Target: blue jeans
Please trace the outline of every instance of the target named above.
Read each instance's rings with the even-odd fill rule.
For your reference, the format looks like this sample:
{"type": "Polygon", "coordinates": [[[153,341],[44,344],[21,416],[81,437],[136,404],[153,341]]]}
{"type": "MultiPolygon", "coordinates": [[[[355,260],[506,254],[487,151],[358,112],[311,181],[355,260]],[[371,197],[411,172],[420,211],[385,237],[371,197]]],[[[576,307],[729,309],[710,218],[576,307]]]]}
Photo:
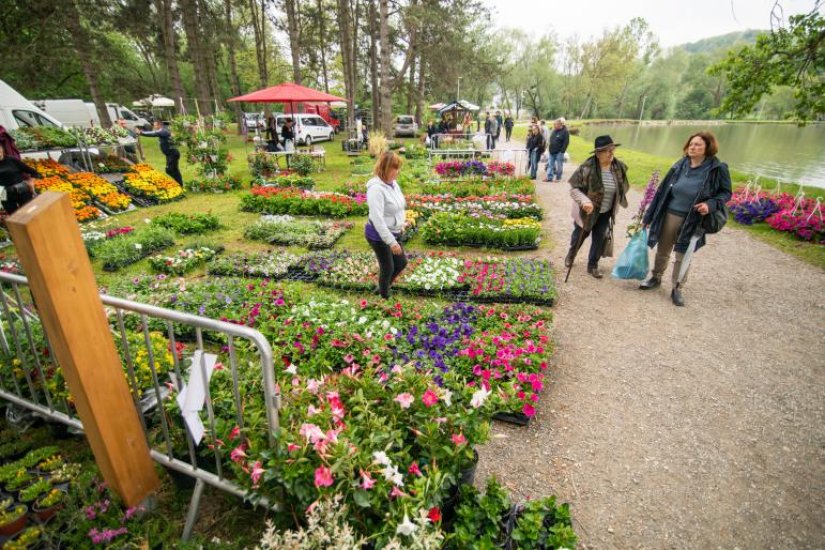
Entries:
{"type": "Polygon", "coordinates": [[[562,177],[562,170],[564,159],[564,152],[560,153],[552,154],[549,153],[546,176],[548,180],[552,181],[555,175],[556,181],[560,181],[562,177]]]}
{"type": "Polygon", "coordinates": [[[534,149],[530,151],[529,161],[530,179],[536,179],[539,161],[541,153],[538,149],[534,149]]]}

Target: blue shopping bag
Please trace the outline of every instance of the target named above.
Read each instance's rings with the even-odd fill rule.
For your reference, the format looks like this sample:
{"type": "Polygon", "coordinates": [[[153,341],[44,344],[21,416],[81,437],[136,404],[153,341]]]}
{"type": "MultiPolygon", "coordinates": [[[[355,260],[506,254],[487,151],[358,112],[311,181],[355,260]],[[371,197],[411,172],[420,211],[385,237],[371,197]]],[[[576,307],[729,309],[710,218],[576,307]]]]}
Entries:
{"type": "Polygon", "coordinates": [[[642,280],[646,277],[649,267],[647,239],[648,241],[648,233],[646,229],[642,229],[632,236],[630,241],[620,256],[612,271],[612,277],[619,279],[635,279],[642,280]]]}

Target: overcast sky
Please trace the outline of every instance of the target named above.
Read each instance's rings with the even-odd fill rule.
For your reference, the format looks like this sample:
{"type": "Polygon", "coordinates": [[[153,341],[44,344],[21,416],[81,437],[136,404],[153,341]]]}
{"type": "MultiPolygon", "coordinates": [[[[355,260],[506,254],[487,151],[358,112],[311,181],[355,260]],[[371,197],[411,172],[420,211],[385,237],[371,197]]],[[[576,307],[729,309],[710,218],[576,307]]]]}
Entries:
{"type": "MultiPolygon", "coordinates": [[[[726,33],[751,29],[770,29],[770,12],[776,0],[527,0],[483,0],[492,10],[493,22],[500,27],[519,28],[537,37],[551,30],[563,39],[577,34],[582,40],[601,35],[603,29],[626,25],[633,17],[643,17],[658,37],[660,45],[668,47],[726,33]]],[[[780,0],[786,18],[791,15],[811,11],[815,0],[780,0]]]]}

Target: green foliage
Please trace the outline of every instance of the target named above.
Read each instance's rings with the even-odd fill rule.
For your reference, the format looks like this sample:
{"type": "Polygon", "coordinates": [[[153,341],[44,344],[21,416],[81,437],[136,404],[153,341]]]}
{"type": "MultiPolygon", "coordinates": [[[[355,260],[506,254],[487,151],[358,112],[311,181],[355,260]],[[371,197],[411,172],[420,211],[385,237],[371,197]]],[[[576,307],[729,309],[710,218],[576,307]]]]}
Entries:
{"type": "Polygon", "coordinates": [[[30,503],[34,501],[51,490],[52,487],[50,483],[47,479],[40,479],[20,492],[19,499],[25,503],[30,503]]]}
{"type": "Polygon", "coordinates": [[[316,163],[310,155],[304,155],[298,154],[292,156],[290,163],[291,169],[301,176],[307,176],[316,169],[316,163]]]}
{"type": "Polygon", "coordinates": [[[760,34],[755,45],[743,48],[728,55],[727,59],[711,68],[711,74],[724,74],[730,85],[728,93],[722,103],[720,111],[738,116],[748,115],[763,96],[768,95],[779,85],[790,85],[794,90],[795,104],[792,117],[800,121],[814,120],[825,115],[825,23],[825,16],[816,8],[811,13],[791,16],[787,27],[780,27],[767,34],[760,34]]]}
{"type": "Polygon", "coordinates": [[[161,227],[172,230],[181,235],[198,235],[217,230],[221,228],[222,226],[218,217],[210,213],[205,214],[201,213],[186,214],[175,212],[170,212],[152,219],[152,224],[161,227]]]}
{"type": "Polygon", "coordinates": [[[97,249],[96,256],[101,260],[104,271],[114,271],[123,267],[137,262],[156,251],[166,248],[174,244],[174,234],[169,230],[164,228],[150,227],[139,232],[135,232],[120,238],[106,241],[97,249]]]}

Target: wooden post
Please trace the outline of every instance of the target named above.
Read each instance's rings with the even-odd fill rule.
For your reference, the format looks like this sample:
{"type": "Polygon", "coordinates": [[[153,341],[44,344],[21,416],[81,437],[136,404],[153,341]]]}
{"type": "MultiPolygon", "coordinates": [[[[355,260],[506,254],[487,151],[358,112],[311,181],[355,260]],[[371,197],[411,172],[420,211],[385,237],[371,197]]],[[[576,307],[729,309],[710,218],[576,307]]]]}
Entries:
{"type": "Polygon", "coordinates": [[[112,337],[91,266],[68,194],[47,192],[32,200],[7,219],[7,225],[28,280],[44,328],[73,398],[87,437],[105,481],[117,492],[128,506],[136,506],[159,487],[159,483],[140,422],[123,373],[121,361],[112,337]]]}

